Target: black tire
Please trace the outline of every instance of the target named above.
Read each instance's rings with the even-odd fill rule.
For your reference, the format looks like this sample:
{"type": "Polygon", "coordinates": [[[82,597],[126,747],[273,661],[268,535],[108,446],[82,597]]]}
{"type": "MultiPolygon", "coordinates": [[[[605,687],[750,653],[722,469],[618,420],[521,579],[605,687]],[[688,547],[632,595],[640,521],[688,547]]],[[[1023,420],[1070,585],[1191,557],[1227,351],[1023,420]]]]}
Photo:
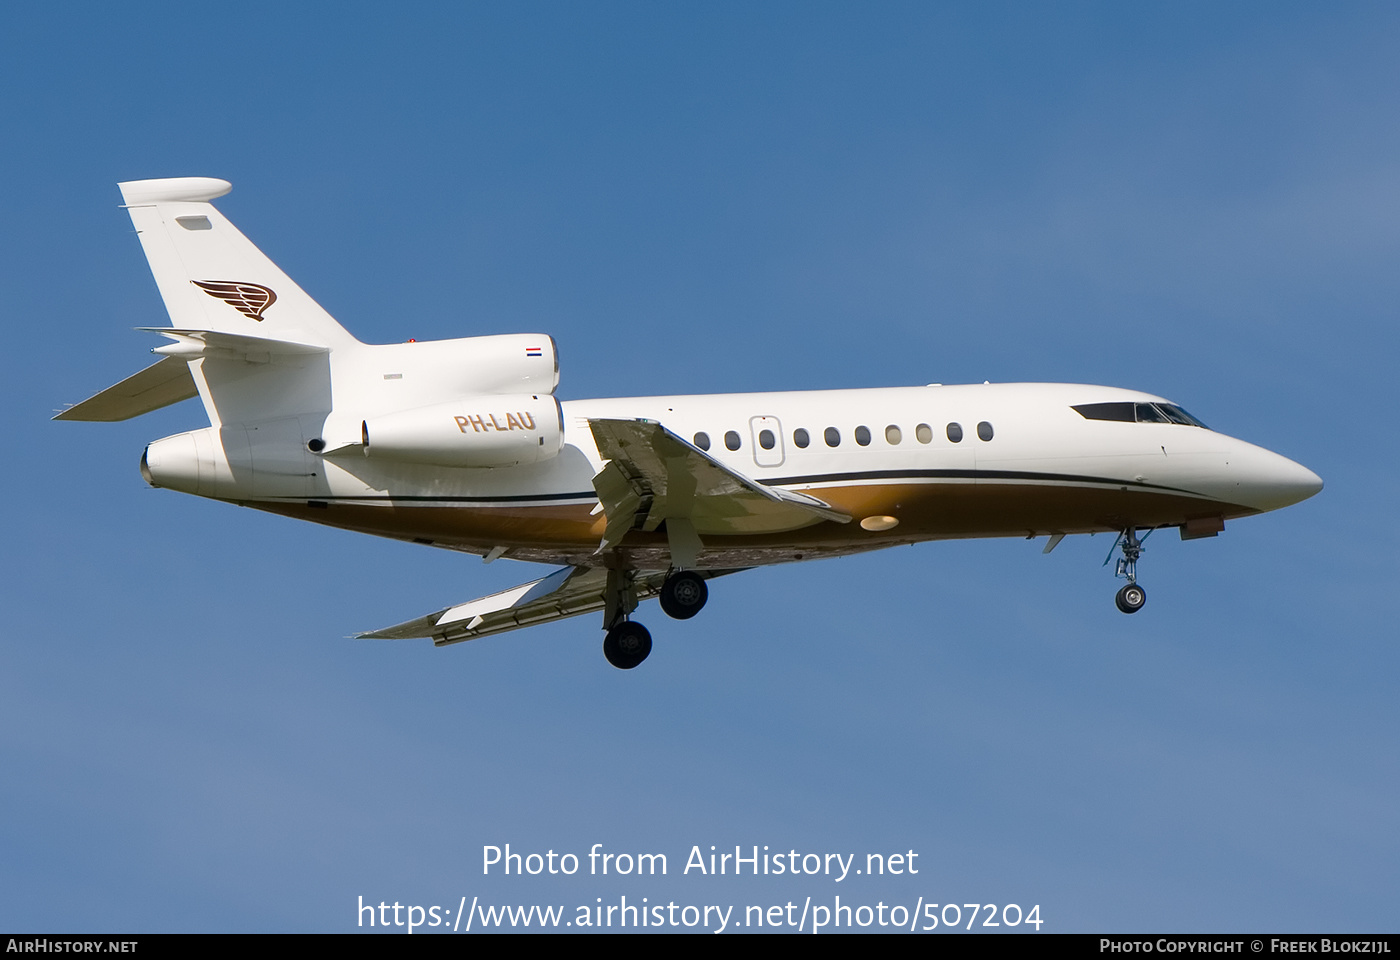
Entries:
{"type": "Polygon", "coordinates": [[[642,663],[651,652],[652,640],[648,630],[638,622],[625,621],[608,630],[603,645],[603,652],[609,663],[619,669],[632,669],[642,663]]]}
{"type": "Polygon", "coordinates": [[[1115,602],[1119,610],[1127,615],[1139,611],[1145,603],[1146,597],[1145,590],[1135,582],[1124,586],[1116,593],[1115,602]]]}
{"type": "Polygon", "coordinates": [[[660,603],[664,612],[673,619],[685,620],[695,616],[704,606],[708,597],[708,591],[704,579],[699,575],[690,571],[683,571],[673,574],[664,581],[660,591],[660,603]]]}

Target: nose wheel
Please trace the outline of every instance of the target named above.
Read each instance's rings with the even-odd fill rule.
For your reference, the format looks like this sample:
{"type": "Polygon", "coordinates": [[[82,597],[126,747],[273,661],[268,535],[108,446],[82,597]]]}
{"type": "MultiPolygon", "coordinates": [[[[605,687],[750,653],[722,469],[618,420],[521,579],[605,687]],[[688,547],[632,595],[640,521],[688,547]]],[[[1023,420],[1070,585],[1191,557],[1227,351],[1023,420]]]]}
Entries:
{"type": "MultiPolygon", "coordinates": [[[[1124,614],[1136,613],[1145,604],[1146,592],[1136,581],[1136,565],[1142,553],[1142,544],[1146,537],[1138,538],[1135,527],[1127,527],[1115,541],[1114,548],[1121,547],[1122,556],[1117,562],[1115,576],[1126,579],[1128,583],[1119,589],[1115,597],[1115,605],[1124,614]]],[[[1109,558],[1113,557],[1111,548],[1109,558]]]]}
{"type": "Polygon", "coordinates": [[[1127,615],[1137,612],[1145,604],[1146,594],[1144,589],[1135,583],[1131,583],[1122,587],[1115,596],[1115,602],[1119,610],[1127,615]]]}

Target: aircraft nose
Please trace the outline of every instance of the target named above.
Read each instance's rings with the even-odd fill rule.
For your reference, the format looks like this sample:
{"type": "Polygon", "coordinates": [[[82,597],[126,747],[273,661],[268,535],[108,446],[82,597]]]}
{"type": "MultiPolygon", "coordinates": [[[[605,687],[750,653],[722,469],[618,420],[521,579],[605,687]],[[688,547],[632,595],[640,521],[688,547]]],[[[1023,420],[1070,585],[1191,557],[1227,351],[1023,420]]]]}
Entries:
{"type": "Polygon", "coordinates": [[[1298,463],[1261,448],[1253,448],[1248,455],[1232,459],[1230,472],[1236,476],[1245,503],[1264,511],[1277,509],[1300,502],[1318,493],[1323,487],[1323,481],[1316,473],[1298,463]]]}

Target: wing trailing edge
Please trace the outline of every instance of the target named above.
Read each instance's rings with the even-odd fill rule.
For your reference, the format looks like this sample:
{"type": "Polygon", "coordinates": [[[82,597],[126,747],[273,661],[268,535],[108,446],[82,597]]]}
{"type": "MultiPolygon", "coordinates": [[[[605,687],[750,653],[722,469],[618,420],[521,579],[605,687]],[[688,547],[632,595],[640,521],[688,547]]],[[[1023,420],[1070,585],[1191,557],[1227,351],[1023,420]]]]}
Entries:
{"type": "MultiPolygon", "coordinates": [[[[609,569],[601,567],[564,567],[543,578],[491,595],[451,607],[388,628],[356,634],[355,639],[399,639],[430,638],[440,646],[606,610],[609,569]]],[[[629,586],[638,602],[658,596],[667,573],[655,572],[635,575],[629,586]]],[[[707,579],[738,571],[724,570],[699,572],[707,579]]]]}

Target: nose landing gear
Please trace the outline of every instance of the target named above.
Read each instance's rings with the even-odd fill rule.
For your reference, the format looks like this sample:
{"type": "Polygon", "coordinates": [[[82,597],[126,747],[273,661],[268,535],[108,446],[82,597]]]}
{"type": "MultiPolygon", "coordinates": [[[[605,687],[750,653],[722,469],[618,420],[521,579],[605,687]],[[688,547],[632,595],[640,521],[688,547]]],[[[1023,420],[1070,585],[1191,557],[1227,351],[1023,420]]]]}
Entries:
{"type": "MultiPolygon", "coordinates": [[[[1121,547],[1123,555],[1117,562],[1115,576],[1127,579],[1128,583],[1119,590],[1115,597],[1115,604],[1120,611],[1126,614],[1136,613],[1145,604],[1146,592],[1136,581],[1136,564],[1142,552],[1142,544],[1146,537],[1138,538],[1135,527],[1129,526],[1118,536],[1113,548],[1121,547]]],[[[1113,557],[1111,548],[1109,558],[1113,557]]]]}

